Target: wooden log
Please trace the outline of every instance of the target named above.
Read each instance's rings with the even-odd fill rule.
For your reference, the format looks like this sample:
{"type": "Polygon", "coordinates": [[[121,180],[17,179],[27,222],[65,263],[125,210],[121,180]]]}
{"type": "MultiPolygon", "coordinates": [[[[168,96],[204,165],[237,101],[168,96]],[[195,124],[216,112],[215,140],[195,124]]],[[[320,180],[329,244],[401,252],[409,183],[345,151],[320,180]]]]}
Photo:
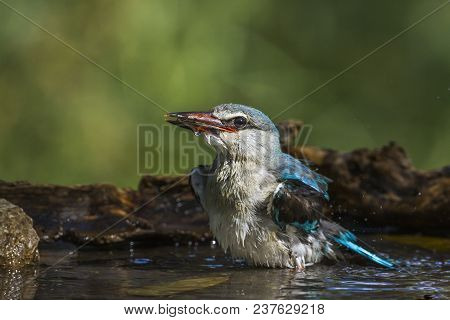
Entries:
{"type": "MultiPolygon", "coordinates": [[[[178,242],[199,242],[211,239],[207,216],[198,204],[189,187],[187,177],[166,177],[146,176],[141,179],[137,190],[121,188],[105,184],[66,186],[31,184],[27,182],[10,182],[0,181],[0,197],[23,208],[34,220],[36,230],[43,241],[64,240],[80,244],[88,241],[97,245],[141,240],[150,245],[178,242]]],[[[421,171],[414,168],[403,149],[393,143],[375,150],[361,149],[346,153],[314,147],[298,147],[292,144],[293,138],[301,130],[302,122],[286,122],[279,125],[283,146],[286,151],[299,158],[306,158],[318,168],[319,172],[333,179],[330,188],[331,206],[323,213],[356,228],[389,227],[392,231],[448,234],[450,227],[450,167],[429,171],[421,171]]]]}
{"type": "Polygon", "coordinates": [[[190,190],[187,177],[143,177],[138,190],[124,189],[105,184],[69,186],[31,184],[27,182],[10,182],[0,181],[0,198],[4,198],[24,209],[34,220],[36,230],[43,241],[63,240],[81,244],[89,240],[94,244],[105,244],[121,242],[127,240],[150,240],[156,244],[193,241],[205,241],[210,238],[208,231],[207,217],[198,204],[190,190]]]}
{"type": "Polygon", "coordinates": [[[320,172],[334,181],[330,185],[331,205],[325,213],[357,227],[390,227],[399,232],[421,232],[431,234],[435,233],[449,235],[450,225],[450,165],[438,170],[424,171],[419,170],[414,167],[403,148],[392,142],[387,145],[373,150],[365,149],[360,149],[345,153],[332,150],[313,147],[298,147],[291,145],[284,145],[285,151],[298,158],[304,158],[314,163],[320,172]]]}

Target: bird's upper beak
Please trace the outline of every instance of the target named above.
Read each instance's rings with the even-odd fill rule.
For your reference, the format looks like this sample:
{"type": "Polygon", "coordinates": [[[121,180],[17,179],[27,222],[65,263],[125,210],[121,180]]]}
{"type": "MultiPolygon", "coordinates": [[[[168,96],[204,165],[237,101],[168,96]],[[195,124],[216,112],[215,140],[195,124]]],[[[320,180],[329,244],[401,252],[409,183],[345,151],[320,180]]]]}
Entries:
{"type": "Polygon", "coordinates": [[[196,132],[209,132],[211,133],[215,131],[236,132],[236,128],[232,126],[222,122],[221,120],[214,116],[212,112],[175,112],[173,113],[169,113],[165,115],[165,120],[170,123],[174,124],[181,127],[190,129],[196,132]]]}

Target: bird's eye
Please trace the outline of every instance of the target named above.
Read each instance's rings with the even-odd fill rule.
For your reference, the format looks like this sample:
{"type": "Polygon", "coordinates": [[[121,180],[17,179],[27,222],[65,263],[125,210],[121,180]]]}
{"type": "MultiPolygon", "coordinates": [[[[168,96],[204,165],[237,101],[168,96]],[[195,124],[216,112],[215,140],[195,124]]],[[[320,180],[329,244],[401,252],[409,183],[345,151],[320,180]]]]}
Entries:
{"type": "Polygon", "coordinates": [[[247,119],[244,117],[240,116],[238,117],[237,117],[233,119],[233,123],[236,127],[236,128],[240,129],[244,127],[247,123],[247,119]]]}

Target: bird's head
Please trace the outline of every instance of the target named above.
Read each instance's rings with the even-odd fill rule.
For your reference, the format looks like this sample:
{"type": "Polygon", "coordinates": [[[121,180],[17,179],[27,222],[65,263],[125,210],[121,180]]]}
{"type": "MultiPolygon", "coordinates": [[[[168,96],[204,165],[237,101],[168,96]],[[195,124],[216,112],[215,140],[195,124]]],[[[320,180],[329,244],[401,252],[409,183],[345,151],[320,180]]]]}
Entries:
{"type": "Polygon", "coordinates": [[[271,120],[263,113],[256,109],[242,105],[234,104],[223,104],[215,107],[210,112],[180,112],[170,113],[166,115],[166,121],[184,128],[191,129],[194,133],[203,135],[207,143],[211,145],[220,153],[237,160],[260,162],[270,159],[276,153],[280,151],[279,134],[278,130],[271,120]]]}

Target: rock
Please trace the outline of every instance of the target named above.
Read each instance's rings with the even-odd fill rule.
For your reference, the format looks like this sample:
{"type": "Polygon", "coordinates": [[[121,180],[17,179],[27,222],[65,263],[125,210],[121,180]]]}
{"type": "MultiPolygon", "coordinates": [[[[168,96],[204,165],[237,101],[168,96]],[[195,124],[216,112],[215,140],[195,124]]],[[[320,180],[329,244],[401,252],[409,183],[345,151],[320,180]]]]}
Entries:
{"type": "Polygon", "coordinates": [[[31,218],[19,207],[3,199],[0,199],[0,267],[11,269],[20,268],[38,261],[39,257],[38,248],[39,238],[36,232],[33,228],[33,223],[31,218]]]}

